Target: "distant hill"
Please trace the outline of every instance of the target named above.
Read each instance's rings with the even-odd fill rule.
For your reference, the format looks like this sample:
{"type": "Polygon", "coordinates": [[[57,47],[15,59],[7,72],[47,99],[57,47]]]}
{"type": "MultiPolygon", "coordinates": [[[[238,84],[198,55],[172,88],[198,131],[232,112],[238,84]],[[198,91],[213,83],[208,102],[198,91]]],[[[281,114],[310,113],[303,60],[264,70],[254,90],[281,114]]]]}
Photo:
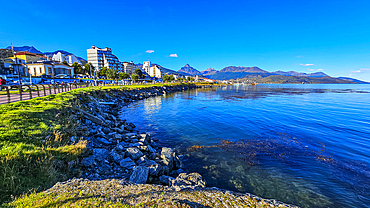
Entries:
{"type": "Polygon", "coordinates": [[[354,82],[326,76],[327,77],[318,77],[298,76],[294,76],[274,75],[270,75],[272,76],[263,77],[259,76],[240,79],[238,81],[250,83],[254,82],[259,83],[267,83],[288,84],[303,84],[301,83],[308,84],[342,84],[349,83],[353,84],[354,82]]]}
{"type": "Polygon", "coordinates": [[[345,81],[349,81],[359,84],[370,84],[370,82],[367,82],[352,78],[344,77],[338,77],[338,79],[345,80],[345,81]]]}
{"type": "Polygon", "coordinates": [[[201,75],[201,73],[196,69],[192,67],[188,64],[185,65],[185,66],[178,70],[178,72],[183,73],[185,73],[191,75],[201,75]]]}
{"type": "Polygon", "coordinates": [[[213,75],[219,72],[213,68],[208,68],[205,70],[201,71],[201,74],[204,76],[208,76],[213,75]]]}
{"type": "Polygon", "coordinates": [[[220,70],[220,73],[227,72],[240,72],[257,73],[270,73],[266,71],[261,69],[258,67],[251,67],[235,66],[229,66],[227,67],[226,67],[220,70]]]}
{"type": "Polygon", "coordinates": [[[317,77],[329,77],[328,75],[322,72],[310,73],[311,74],[297,72],[293,71],[284,72],[282,71],[277,71],[275,72],[270,72],[273,74],[287,76],[300,76],[317,77]]]}
{"type": "Polygon", "coordinates": [[[158,64],[152,64],[152,66],[156,65],[157,66],[160,68],[163,73],[173,74],[176,75],[189,76],[189,74],[182,72],[177,71],[170,69],[164,67],[158,64]]]}
{"type": "MultiPolygon", "coordinates": [[[[38,54],[43,54],[43,53],[35,48],[36,47],[30,46],[24,46],[20,47],[14,47],[13,46],[13,50],[19,52],[24,52],[24,51],[33,53],[38,54]]],[[[9,47],[5,48],[11,50],[12,48],[11,46],[7,46],[9,47]]]]}

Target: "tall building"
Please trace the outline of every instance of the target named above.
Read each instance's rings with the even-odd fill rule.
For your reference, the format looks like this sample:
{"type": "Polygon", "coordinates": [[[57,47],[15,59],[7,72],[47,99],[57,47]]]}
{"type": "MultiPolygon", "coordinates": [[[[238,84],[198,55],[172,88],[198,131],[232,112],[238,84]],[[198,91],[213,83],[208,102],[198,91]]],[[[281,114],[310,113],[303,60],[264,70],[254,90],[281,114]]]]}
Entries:
{"type": "Polygon", "coordinates": [[[151,65],[150,61],[144,61],[143,64],[142,68],[148,75],[149,73],[149,72],[151,65]]]}
{"type": "Polygon", "coordinates": [[[93,45],[90,49],[87,49],[87,56],[88,62],[89,62],[94,66],[97,71],[100,71],[102,67],[113,68],[117,70],[121,70],[121,64],[118,58],[112,53],[112,49],[107,47],[103,49],[97,47],[93,45]]]}
{"type": "Polygon", "coordinates": [[[132,62],[122,62],[123,73],[124,72],[130,74],[130,75],[134,73],[135,69],[137,68],[135,64],[131,61],[132,62]]]}
{"type": "Polygon", "coordinates": [[[162,78],[162,74],[163,74],[159,66],[155,65],[152,65],[154,66],[150,67],[148,75],[149,74],[151,77],[162,78]]]}

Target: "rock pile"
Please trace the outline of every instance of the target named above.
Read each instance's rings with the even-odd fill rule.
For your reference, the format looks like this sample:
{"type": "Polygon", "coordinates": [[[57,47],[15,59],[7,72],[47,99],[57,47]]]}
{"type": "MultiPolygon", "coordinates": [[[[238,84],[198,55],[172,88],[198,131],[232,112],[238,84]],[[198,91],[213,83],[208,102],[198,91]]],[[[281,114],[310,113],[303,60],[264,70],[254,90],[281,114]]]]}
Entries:
{"type": "Polygon", "coordinates": [[[76,135],[71,138],[71,142],[75,142],[79,138],[83,137],[83,139],[88,140],[88,145],[89,153],[79,163],[82,168],[82,177],[94,180],[110,179],[114,178],[119,179],[126,179],[138,184],[150,183],[168,185],[172,185],[178,190],[188,187],[205,187],[205,183],[202,177],[198,174],[191,174],[188,176],[182,168],[182,164],[177,154],[173,149],[165,147],[159,147],[156,143],[157,140],[153,138],[148,134],[135,132],[135,125],[119,118],[118,113],[122,107],[133,101],[153,96],[161,95],[172,92],[185,90],[197,87],[198,86],[174,86],[156,87],[133,90],[121,90],[95,91],[83,94],[74,100],[75,103],[73,113],[70,119],[75,121],[79,124],[75,131],[76,135]]]}

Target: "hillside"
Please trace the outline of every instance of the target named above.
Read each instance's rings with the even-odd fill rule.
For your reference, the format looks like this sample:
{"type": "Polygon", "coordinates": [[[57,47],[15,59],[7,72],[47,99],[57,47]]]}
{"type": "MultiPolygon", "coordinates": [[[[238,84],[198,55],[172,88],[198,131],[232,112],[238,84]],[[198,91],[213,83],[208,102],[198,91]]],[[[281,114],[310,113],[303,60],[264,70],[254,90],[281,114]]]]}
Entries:
{"type": "Polygon", "coordinates": [[[338,77],[338,79],[345,80],[345,81],[349,81],[359,84],[370,84],[370,82],[367,82],[352,78],[344,77],[338,77]]]}
{"type": "Polygon", "coordinates": [[[213,68],[208,68],[205,70],[201,71],[201,74],[204,76],[208,76],[213,75],[219,72],[213,68]]]}
{"type": "Polygon", "coordinates": [[[277,71],[275,72],[271,72],[272,74],[288,76],[300,76],[317,77],[329,77],[328,75],[322,72],[308,73],[310,74],[306,73],[303,73],[292,71],[285,72],[281,71],[277,71]]]}
{"type": "Polygon", "coordinates": [[[340,79],[331,77],[316,77],[298,76],[294,76],[274,75],[270,75],[272,76],[262,77],[253,77],[240,79],[237,81],[250,83],[254,82],[259,83],[267,83],[288,84],[303,84],[301,83],[308,84],[343,84],[347,83],[352,84],[355,82],[340,79]]]}
{"type": "MultiPolygon", "coordinates": [[[[15,51],[21,52],[25,52],[24,51],[33,53],[38,54],[43,54],[43,53],[35,48],[36,47],[30,46],[24,46],[20,47],[13,47],[14,52],[15,51]]],[[[12,48],[11,46],[7,46],[9,47],[5,48],[11,50],[12,48]]]]}
{"type": "Polygon", "coordinates": [[[258,67],[251,67],[235,66],[229,66],[227,67],[226,67],[220,70],[220,73],[225,72],[239,72],[256,73],[270,73],[266,71],[261,69],[258,67]]]}

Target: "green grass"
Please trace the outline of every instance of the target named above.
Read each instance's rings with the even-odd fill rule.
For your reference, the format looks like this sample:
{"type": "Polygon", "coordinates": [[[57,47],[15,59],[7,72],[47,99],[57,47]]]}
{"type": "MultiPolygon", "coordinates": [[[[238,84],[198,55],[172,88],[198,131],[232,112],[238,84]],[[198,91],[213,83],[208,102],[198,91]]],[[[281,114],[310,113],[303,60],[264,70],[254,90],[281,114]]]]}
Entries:
{"type": "Polygon", "coordinates": [[[68,162],[76,159],[85,152],[86,141],[80,141],[74,144],[69,144],[69,137],[72,136],[71,131],[76,126],[76,121],[68,119],[72,108],[73,99],[79,95],[97,90],[104,90],[108,92],[113,89],[134,89],[146,87],[163,86],[163,84],[154,84],[152,85],[107,86],[100,86],[88,88],[81,88],[63,93],[50,95],[25,101],[21,101],[9,104],[0,105],[0,204],[11,201],[12,196],[18,196],[31,190],[39,191],[49,187],[58,181],[62,181],[72,177],[79,177],[78,172],[72,172],[65,167],[68,162]]]}

